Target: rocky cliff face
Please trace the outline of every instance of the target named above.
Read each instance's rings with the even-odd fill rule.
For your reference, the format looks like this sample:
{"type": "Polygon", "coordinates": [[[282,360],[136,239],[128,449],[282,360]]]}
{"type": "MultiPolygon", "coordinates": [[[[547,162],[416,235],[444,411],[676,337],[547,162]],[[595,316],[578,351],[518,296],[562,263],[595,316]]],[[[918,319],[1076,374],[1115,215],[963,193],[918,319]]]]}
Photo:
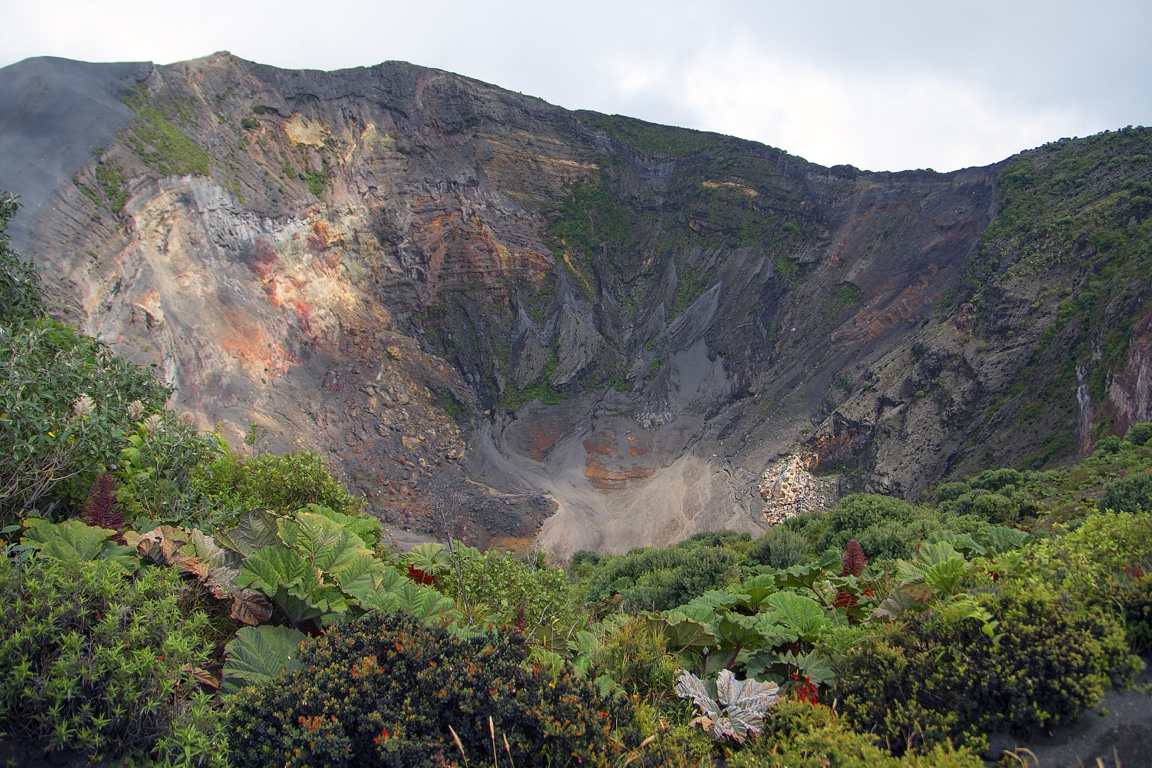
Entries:
{"type": "Polygon", "coordinates": [[[453,517],[476,542],[520,547],[533,540],[562,556],[581,548],[621,551],[721,527],[756,531],[781,511],[830,499],[832,486],[917,496],[936,481],[998,464],[1040,465],[1090,449],[1093,437],[1150,418],[1149,131],[1135,130],[1043,147],[991,168],[878,174],[816,166],[772,148],[736,139],[564,109],[448,73],[397,63],[332,73],[282,71],[221,55],[164,67],[32,60],[0,70],[0,185],[26,194],[26,226],[16,244],[41,265],[60,314],[160,372],[178,388],[178,405],[238,444],[252,424],[266,429],[271,448],[320,451],[381,517],[401,527],[427,531],[453,517]],[[89,120],[51,121],[74,100],[82,74],[89,120]],[[23,149],[33,144],[60,146],[49,174],[23,149]]]}

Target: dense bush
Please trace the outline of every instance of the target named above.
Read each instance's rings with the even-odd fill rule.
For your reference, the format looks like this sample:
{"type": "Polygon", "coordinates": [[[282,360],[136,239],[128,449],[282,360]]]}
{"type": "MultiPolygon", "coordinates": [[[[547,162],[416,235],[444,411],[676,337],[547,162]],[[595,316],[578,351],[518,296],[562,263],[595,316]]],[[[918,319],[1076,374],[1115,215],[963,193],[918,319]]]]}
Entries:
{"type": "Polygon", "coordinates": [[[1119,598],[1124,614],[1125,629],[1129,643],[1135,652],[1144,653],[1152,649],[1152,574],[1141,574],[1129,583],[1119,598]]]}
{"type": "Polygon", "coordinates": [[[66,509],[82,502],[98,470],[118,464],[125,433],[133,428],[134,418],[161,410],[171,391],[149,372],[112,352],[106,345],[51,319],[39,319],[17,329],[0,327],[0,399],[0,443],[6,447],[0,454],[0,504],[4,518],[39,505],[45,512],[63,504],[66,509]]]}
{"type": "Polygon", "coordinates": [[[204,663],[206,655],[201,639],[203,619],[183,615],[178,606],[180,590],[174,570],[147,568],[131,579],[114,560],[66,561],[50,558],[17,564],[6,558],[0,561],[0,705],[0,728],[11,736],[45,743],[50,749],[74,749],[116,757],[164,750],[160,744],[177,745],[181,740],[175,731],[194,694],[193,668],[204,663]]]}
{"type": "Polygon", "coordinates": [[[642,610],[666,610],[686,603],[711,589],[718,589],[739,577],[738,554],[730,548],[701,545],[681,546],[662,549],[640,549],[618,557],[605,557],[599,564],[589,582],[589,599],[596,600],[619,595],[621,608],[630,612],[642,610]]]}
{"type": "Polygon", "coordinates": [[[995,564],[1007,576],[1039,578],[1054,588],[1064,591],[1075,601],[1103,606],[1110,605],[1121,585],[1116,582],[1117,576],[1134,567],[1146,572],[1152,569],[1152,513],[1106,512],[1089,515],[1077,529],[1038,543],[1020,555],[1004,558],[995,564]]]}
{"type": "Polygon", "coordinates": [[[1152,422],[1144,422],[1132,426],[1127,436],[1128,441],[1134,445],[1139,446],[1148,445],[1152,440],[1152,422]]]}
{"type": "Polygon", "coordinates": [[[638,740],[631,711],[619,700],[603,700],[590,683],[567,672],[559,674],[526,665],[523,641],[503,633],[461,639],[442,629],[427,628],[408,618],[376,616],[332,628],[322,637],[301,647],[300,670],[265,685],[248,687],[235,696],[229,717],[233,763],[238,768],[246,766],[363,765],[419,766],[484,761],[494,748],[502,755],[508,750],[517,766],[556,765],[606,765],[638,740]],[[454,743],[453,732],[458,736],[464,755],[454,743]]]}
{"type": "Polygon", "coordinates": [[[158,524],[167,524],[204,526],[213,522],[213,514],[218,504],[197,481],[198,470],[227,448],[221,439],[214,434],[198,432],[189,418],[179,417],[170,410],[162,409],[142,420],[125,437],[115,474],[121,483],[116,495],[137,528],[146,529],[158,524]]]}
{"type": "Polygon", "coordinates": [[[22,262],[9,246],[10,240],[6,231],[8,223],[15,214],[18,207],[15,197],[6,192],[0,192],[0,326],[11,327],[42,317],[44,313],[44,304],[40,288],[39,274],[31,263],[22,262]]]}
{"type": "Polygon", "coordinates": [[[650,622],[632,616],[617,626],[604,637],[596,649],[591,660],[596,671],[607,676],[629,695],[658,702],[675,701],[675,681],[681,667],[677,658],[668,652],[664,635],[650,622]]]}
{"type": "Polygon", "coordinates": [[[826,768],[831,765],[840,768],[982,768],[983,762],[975,755],[966,751],[954,751],[950,745],[938,745],[924,754],[907,754],[896,758],[878,744],[875,736],[855,732],[829,707],[792,699],[786,699],[775,707],[770,717],[765,721],[763,734],[729,756],[727,763],[734,768],[826,768]]]}
{"type": "Polygon", "coordinates": [[[788,527],[775,526],[753,543],[747,554],[747,559],[750,563],[764,565],[782,569],[808,562],[811,557],[811,545],[805,537],[788,527]]]}
{"type": "Polygon", "coordinates": [[[362,508],[361,500],[349,494],[328,469],[321,457],[309,450],[276,455],[265,453],[247,459],[229,451],[209,463],[203,463],[198,476],[205,492],[215,498],[219,506],[235,513],[249,509],[268,508],[279,511],[292,511],[314,503],[344,514],[354,514],[362,508]]]}
{"type": "Polygon", "coordinates": [[[1122,478],[1111,483],[1106,487],[1098,502],[1097,508],[1101,511],[1110,510],[1118,512],[1134,513],[1139,511],[1152,512],[1152,473],[1145,473],[1140,475],[1122,478]]]}
{"type": "Polygon", "coordinates": [[[899,751],[945,743],[947,739],[979,746],[982,735],[994,730],[1028,731],[1063,723],[1098,703],[1109,684],[1127,684],[1138,670],[1139,661],[1128,654],[1124,634],[1115,620],[1101,611],[1070,606],[1042,587],[1013,588],[979,597],[979,602],[997,622],[998,645],[982,632],[980,622],[970,619],[956,620],[934,610],[869,639],[842,657],[836,694],[842,700],[846,717],[860,730],[876,733],[899,751]]]}
{"type": "Polygon", "coordinates": [[[939,518],[930,510],[914,506],[896,498],[872,494],[853,494],[844,497],[828,515],[828,526],[823,532],[818,545],[819,550],[831,548],[842,551],[849,540],[857,540],[870,560],[886,560],[912,557],[917,543],[926,539],[933,533],[941,529],[939,518]]]}
{"type": "Polygon", "coordinates": [[[548,565],[542,553],[520,560],[493,550],[483,554],[474,548],[457,544],[454,548],[460,564],[459,580],[450,576],[444,580],[444,593],[454,598],[461,597],[461,587],[474,621],[492,622],[502,625],[518,624],[531,636],[539,627],[550,628],[568,635],[574,627],[582,626],[586,619],[584,612],[584,589],[569,582],[568,576],[562,569],[548,565]]]}

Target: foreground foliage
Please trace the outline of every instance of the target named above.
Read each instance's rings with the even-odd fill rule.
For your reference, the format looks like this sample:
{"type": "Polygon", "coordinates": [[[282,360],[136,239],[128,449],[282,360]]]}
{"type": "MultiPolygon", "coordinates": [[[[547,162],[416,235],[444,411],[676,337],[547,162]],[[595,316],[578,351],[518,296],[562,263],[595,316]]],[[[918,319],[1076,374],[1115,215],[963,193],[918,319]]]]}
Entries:
{"type": "Polygon", "coordinates": [[[507,633],[485,633],[465,639],[407,618],[366,618],[356,623],[335,627],[318,640],[304,645],[298,671],[266,685],[250,687],[236,696],[229,717],[235,766],[296,765],[367,765],[419,766],[484,760],[493,751],[512,754],[517,765],[606,765],[637,741],[632,715],[622,701],[602,699],[593,686],[570,673],[559,674],[526,665],[523,641],[507,633]]]}
{"type": "Polygon", "coordinates": [[[193,670],[205,663],[207,654],[201,639],[205,619],[181,612],[176,574],[150,568],[130,577],[115,560],[48,557],[23,563],[0,562],[0,674],[0,727],[10,735],[42,742],[49,749],[76,748],[115,758],[164,751],[161,742],[178,742],[176,732],[197,691],[193,670]]]}

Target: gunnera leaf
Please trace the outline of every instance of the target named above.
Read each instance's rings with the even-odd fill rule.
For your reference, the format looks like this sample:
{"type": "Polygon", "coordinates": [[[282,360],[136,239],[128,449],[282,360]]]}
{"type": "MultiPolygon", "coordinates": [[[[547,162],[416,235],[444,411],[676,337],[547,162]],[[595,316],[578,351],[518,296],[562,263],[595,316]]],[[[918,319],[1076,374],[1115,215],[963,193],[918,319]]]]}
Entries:
{"type": "Polygon", "coordinates": [[[215,537],[220,545],[243,556],[249,556],[277,542],[277,523],[278,516],[266,509],[256,509],[243,512],[236,527],[228,530],[216,532],[215,537]]]}
{"type": "Polygon", "coordinates": [[[366,515],[355,516],[335,511],[325,506],[313,503],[300,510],[323,516],[332,521],[345,526],[362,540],[367,547],[371,548],[376,546],[381,541],[383,534],[383,525],[376,519],[366,515]]]}
{"type": "Polygon", "coordinates": [[[771,616],[774,622],[783,625],[796,632],[800,640],[807,642],[814,642],[821,632],[829,626],[830,622],[819,604],[811,598],[791,592],[779,592],[767,597],[763,604],[769,607],[767,613],[771,616]]]}
{"type": "Polygon", "coordinates": [[[34,548],[43,556],[66,561],[87,561],[102,559],[113,561],[128,573],[134,573],[139,567],[139,562],[132,547],[118,545],[108,539],[117,532],[109,529],[91,527],[78,520],[72,519],[55,524],[40,518],[29,518],[24,521],[25,529],[21,542],[34,548]]]}
{"type": "Polygon", "coordinates": [[[270,626],[242,627],[234,639],[225,646],[228,656],[223,669],[222,691],[229,694],[234,693],[244,686],[269,682],[282,672],[292,672],[301,668],[297,655],[299,646],[306,636],[303,632],[289,627],[270,626]]]}

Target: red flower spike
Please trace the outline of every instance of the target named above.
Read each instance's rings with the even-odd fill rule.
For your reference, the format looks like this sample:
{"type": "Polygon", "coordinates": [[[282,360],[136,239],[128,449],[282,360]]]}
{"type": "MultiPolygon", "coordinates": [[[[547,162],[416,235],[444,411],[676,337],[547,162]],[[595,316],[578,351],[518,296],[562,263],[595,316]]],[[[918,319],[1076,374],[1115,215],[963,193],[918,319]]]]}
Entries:
{"type": "Polygon", "coordinates": [[[849,576],[859,577],[863,572],[867,565],[867,559],[859,542],[855,540],[852,540],[847,543],[843,560],[842,572],[838,575],[842,577],[849,576]]]}
{"type": "Polygon", "coordinates": [[[126,542],[121,532],[127,525],[124,514],[118,507],[115,495],[117,483],[114,477],[106,472],[101,472],[96,478],[89,492],[88,498],[80,517],[81,521],[91,526],[117,531],[108,539],[122,546],[126,542]]]}

